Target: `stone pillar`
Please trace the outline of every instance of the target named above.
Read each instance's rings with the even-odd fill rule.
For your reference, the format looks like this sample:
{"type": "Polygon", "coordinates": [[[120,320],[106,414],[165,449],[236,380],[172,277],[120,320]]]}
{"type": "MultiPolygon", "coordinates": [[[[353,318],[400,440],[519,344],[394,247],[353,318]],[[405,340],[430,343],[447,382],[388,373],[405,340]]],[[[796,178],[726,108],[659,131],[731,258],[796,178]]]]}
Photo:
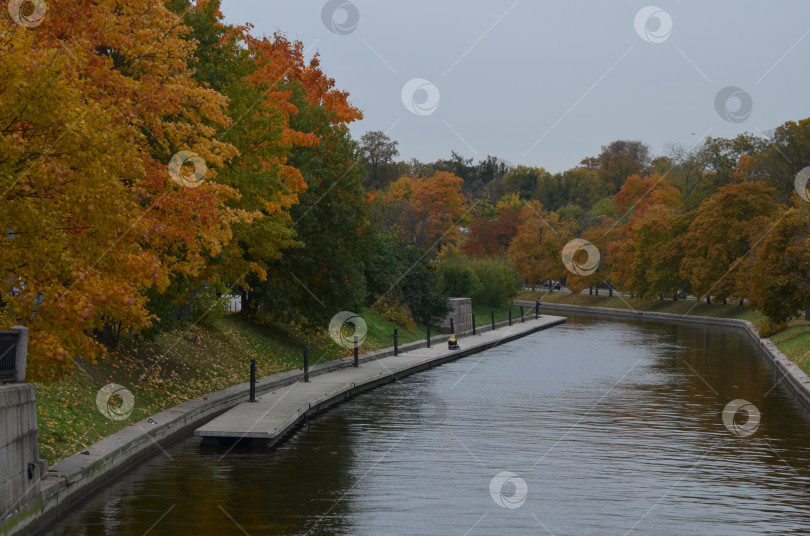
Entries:
{"type": "Polygon", "coordinates": [[[39,482],[47,470],[46,461],[39,459],[37,429],[37,418],[34,386],[28,384],[0,384],[0,533],[11,530],[23,519],[27,518],[40,507],[39,482]]]}
{"type": "Polygon", "coordinates": [[[449,334],[450,330],[450,319],[453,318],[456,334],[472,331],[472,303],[470,298],[449,298],[449,302],[452,308],[451,311],[441,324],[442,330],[449,334]]]}
{"type": "Polygon", "coordinates": [[[20,383],[24,383],[26,374],[27,353],[28,333],[28,328],[21,326],[14,326],[9,330],[19,333],[16,348],[16,356],[15,365],[16,371],[15,378],[15,382],[20,383]]]}

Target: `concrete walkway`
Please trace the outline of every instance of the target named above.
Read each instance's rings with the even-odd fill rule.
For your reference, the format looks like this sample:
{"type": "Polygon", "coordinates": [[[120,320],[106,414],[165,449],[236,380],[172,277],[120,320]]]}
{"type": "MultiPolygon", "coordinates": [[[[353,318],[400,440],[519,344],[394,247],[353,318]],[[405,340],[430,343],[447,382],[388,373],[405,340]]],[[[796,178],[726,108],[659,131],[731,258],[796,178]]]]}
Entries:
{"type": "Polygon", "coordinates": [[[529,319],[476,335],[459,336],[458,340],[461,350],[449,351],[445,342],[437,343],[431,348],[421,348],[363,363],[357,368],[351,367],[341,369],[314,377],[308,383],[300,382],[257,396],[257,402],[241,404],[196,430],[194,435],[225,442],[248,441],[258,442],[265,446],[272,446],[290,432],[309,415],[361,392],[452,360],[483,351],[540,330],[566,322],[564,317],[544,316],[538,319],[529,319]]]}

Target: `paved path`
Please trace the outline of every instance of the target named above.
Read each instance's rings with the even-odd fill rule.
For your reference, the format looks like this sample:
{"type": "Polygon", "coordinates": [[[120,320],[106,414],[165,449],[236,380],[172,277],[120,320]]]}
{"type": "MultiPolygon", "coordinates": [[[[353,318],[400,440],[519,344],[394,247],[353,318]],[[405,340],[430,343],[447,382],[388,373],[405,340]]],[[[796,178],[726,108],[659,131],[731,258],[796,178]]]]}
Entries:
{"type": "Polygon", "coordinates": [[[564,317],[543,315],[540,319],[529,318],[523,323],[518,321],[511,326],[506,326],[476,335],[458,336],[460,351],[448,351],[446,343],[439,343],[430,348],[423,347],[393,356],[386,357],[363,363],[359,368],[349,367],[313,377],[309,383],[299,382],[265,394],[257,398],[257,402],[241,404],[196,430],[194,435],[226,441],[253,440],[271,446],[281,439],[309,415],[361,392],[419,371],[494,347],[537,331],[566,322],[564,317]]]}

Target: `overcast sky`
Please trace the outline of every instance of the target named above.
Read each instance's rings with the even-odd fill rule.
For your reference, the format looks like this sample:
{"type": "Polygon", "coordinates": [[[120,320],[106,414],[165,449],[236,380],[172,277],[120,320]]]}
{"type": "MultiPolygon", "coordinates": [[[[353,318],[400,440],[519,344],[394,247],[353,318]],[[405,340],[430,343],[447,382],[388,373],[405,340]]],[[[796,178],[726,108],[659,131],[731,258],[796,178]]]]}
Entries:
{"type": "Polygon", "coordinates": [[[656,9],[643,0],[589,1],[501,0],[330,0],[223,0],[223,11],[229,23],[253,22],[257,34],[271,34],[277,30],[304,42],[310,54],[319,51],[328,75],[351,94],[351,102],[363,110],[365,118],[351,127],[356,139],[369,130],[382,130],[400,143],[400,158],[427,161],[448,157],[452,150],[477,160],[491,153],[513,164],[540,165],[553,172],[576,166],[582,158],[598,154],[601,146],[615,139],[641,139],[660,155],[668,142],[696,143],[705,135],[731,137],[745,131],[760,134],[785,122],[810,116],[810,16],[810,2],[803,0],[772,2],[744,0],[655,0],[656,9]]]}

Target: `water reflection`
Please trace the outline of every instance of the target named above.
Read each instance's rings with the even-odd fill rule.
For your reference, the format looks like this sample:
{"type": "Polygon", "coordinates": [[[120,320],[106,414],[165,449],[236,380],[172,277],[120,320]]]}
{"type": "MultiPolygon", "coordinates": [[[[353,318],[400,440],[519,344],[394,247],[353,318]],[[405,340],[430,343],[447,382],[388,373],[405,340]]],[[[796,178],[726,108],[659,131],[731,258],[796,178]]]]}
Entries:
{"type": "MultiPolygon", "coordinates": [[[[739,332],[657,324],[572,318],[568,324],[447,365],[365,394],[310,422],[277,450],[266,453],[238,451],[201,454],[196,439],[188,439],[157,456],[86,503],[82,509],[64,519],[52,533],[58,536],[224,534],[334,535],[411,534],[661,534],[790,534],[810,531],[808,479],[810,472],[810,421],[806,412],[779,387],[768,393],[777,378],[739,332]],[[750,401],[761,410],[761,424],[752,437],[736,437],[725,428],[721,415],[726,403],[737,398],[750,401]],[[502,471],[511,471],[526,483],[525,502],[518,508],[503,508],[489,495],[492,478],[502,471]]],[[[515,482],[503,484],[506,496],[516,493],[515,482]]]]}

